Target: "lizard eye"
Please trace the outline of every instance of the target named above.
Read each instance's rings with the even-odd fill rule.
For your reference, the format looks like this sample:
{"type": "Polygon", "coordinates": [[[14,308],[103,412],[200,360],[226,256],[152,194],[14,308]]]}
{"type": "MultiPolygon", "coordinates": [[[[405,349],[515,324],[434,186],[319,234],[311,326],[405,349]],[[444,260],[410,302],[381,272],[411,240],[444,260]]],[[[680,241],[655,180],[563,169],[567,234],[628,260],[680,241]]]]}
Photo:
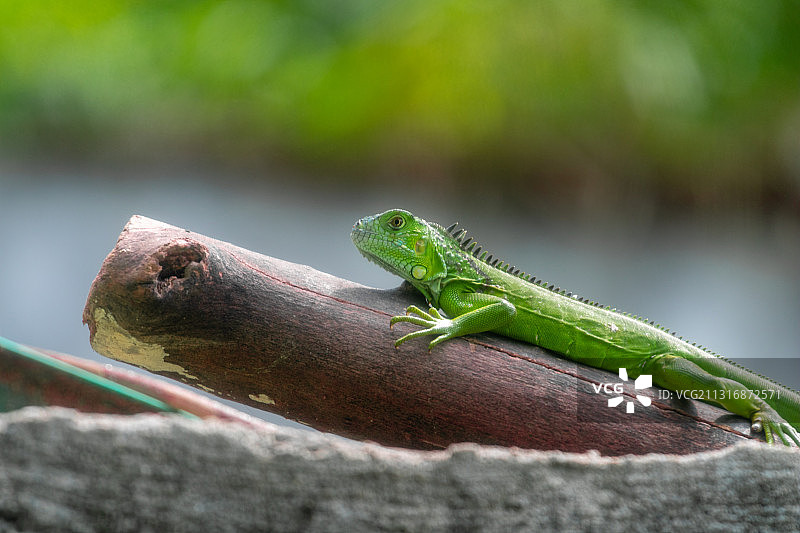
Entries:
{"type": "Polygon", "coordinates": [[[388,224],[392,229],[401,229],[405,224],[405,219],[399,215],[397,215],[389,219],[388,224]]]}

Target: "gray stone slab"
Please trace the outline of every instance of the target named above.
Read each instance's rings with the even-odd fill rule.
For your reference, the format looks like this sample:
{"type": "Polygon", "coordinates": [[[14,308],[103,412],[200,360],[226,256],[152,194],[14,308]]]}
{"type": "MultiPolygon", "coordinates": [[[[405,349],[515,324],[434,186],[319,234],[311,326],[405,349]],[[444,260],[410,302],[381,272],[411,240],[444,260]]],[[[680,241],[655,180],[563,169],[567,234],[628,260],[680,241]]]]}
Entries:
{"type": "Polygon", "coordinates": [[[258,430],[235,424],[155,415],[119,416],[87,415],[64,409],[28,408],[0,416],[0,530],[11,532],[304,531],[670,531],[797,531],[800,526],[800,451],[748,442],[724,450],[681,456],[650,455],[607,458],[594,453],[572,454],[460,445],[441,452],[416,452],[350,442],[331,436],[278,427],[258,430]]]}

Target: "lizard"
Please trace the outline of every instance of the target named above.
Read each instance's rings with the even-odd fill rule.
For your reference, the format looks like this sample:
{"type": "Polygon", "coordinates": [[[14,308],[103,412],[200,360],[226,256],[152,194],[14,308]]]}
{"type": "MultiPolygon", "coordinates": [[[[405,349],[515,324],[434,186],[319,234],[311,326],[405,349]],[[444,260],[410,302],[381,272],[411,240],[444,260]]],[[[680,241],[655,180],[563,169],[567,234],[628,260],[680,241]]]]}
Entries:
{"type": "Polygon", "coordinates": [[[624,367],[633,380],[643,374],[651,374],[654,385],[713,403],[750,420],[752,433],[763,432],[766,443],[800,447],[800,393],[760,375],[685,340],[659,325],[580,297],[537,279],[488,254],[456,224],[446,227],[428,222],[401,208],[358,219],[352,228],[351,240],[362,255],[391,273],[400,276],[422,293],[431,307],[426,311],[411,304],[404,314],[390,318],[390,327],[403,322],[423,327],[396,339],[395,348],[414,338],[433,335],[429,350],[449,339],[484,332],[492,332],[547,349],[566,359],[615,372],[624,367]]]}

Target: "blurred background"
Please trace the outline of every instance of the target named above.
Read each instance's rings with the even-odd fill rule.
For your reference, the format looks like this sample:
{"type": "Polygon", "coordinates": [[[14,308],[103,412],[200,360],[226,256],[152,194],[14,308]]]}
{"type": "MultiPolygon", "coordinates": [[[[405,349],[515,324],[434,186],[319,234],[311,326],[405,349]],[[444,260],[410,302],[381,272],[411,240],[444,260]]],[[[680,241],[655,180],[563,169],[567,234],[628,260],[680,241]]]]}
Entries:
{"type": "Polygon", "coordinates": [[[0,1],[0,334],[19,342],[101,360],[91,349],[80,316],[91,281],[130,215],[141,214],[372,286],[393,287],[399,281],[363,260],[349,242],[349,229],[357,217],[400,206],[445,225],[457,220],[489,250],[540,277],[593,299],[652,319],[716,351],[800,389],[800,60],[799,3],[774,0],[669,2],[566,0],[476,2],[468,0],[214,1],[137,2],[119,1],[0,1]]]}

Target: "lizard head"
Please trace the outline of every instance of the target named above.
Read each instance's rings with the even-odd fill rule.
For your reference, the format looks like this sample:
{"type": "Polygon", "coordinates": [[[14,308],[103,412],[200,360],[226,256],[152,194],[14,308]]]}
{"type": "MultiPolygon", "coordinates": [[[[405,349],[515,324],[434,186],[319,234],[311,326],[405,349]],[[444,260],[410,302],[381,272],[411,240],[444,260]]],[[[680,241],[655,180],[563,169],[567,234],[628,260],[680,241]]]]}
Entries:
{"type": "Polygon", "coordinates": [[[447,268],[442,255],[442,230],[404,210],[393,209],[386,212],[362,218],[354,224],[351,234],[352,241],[361,254],[386,270],[407,280],[425,295],[431,303],[437,304],[442,280],[447,276],[447,268]]]}

